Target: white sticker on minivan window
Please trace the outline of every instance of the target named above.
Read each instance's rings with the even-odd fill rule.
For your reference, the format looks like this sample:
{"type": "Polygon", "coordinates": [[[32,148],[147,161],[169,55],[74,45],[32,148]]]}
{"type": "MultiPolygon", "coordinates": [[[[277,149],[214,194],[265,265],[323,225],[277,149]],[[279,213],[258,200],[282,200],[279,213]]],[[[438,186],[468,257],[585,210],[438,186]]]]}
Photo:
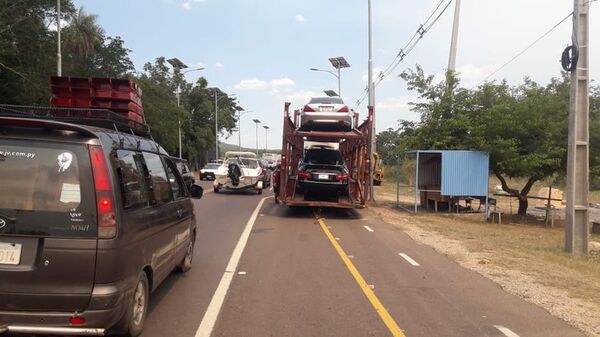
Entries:
{"type": "Polygon", "coordinates": [[[64,172],[69,168],[71,164],[73,159],[73,155],[71,153],[67,152],[62,152],[64,153],[59,154],[57,158],[58,163],[59,167],[58,172],[64,172]]]}
{"type": "Polygon", "coordinates": [[[65,203],[80,203],[81,199],[80,189],[80,185],[78,184],[63,183],[60,196],[60,202],[65,203]]]}
{"type": "Polygon", "coordinates": [[[34,153],[29,152],[11,151],[6,151],[0,150],[0,156],[5,157],[15,157],[22,158],[31,159],[35,158],[36,154],[34,153]]]}

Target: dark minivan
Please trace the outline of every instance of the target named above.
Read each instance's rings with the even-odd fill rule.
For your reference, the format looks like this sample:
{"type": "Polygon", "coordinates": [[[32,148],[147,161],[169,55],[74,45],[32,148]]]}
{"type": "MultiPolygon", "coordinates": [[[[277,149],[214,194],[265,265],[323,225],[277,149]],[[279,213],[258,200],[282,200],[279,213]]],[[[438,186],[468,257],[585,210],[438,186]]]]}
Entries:
{"type": "MultiPolygon", "coordinates": [[[[185,272],[191,268],[196,229],[192,204],[189,193],[173,159],[153,139],[114,129],[37,118],[4,116],[0,115],[0,332],[63,335],[102,335],[114,333],[136,336],[142,332],[147,311],[149,294],[175,269],[185,272]]],[[[194,195],[201,198],[202,190],[195,190],[194,195]]]]}

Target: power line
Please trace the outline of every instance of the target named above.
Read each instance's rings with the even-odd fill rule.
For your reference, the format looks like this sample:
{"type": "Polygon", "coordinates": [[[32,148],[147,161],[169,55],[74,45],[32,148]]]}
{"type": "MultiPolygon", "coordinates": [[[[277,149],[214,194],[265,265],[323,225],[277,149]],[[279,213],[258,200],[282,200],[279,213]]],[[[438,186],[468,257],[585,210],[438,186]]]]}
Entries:
{"type": "MultiPolygon", "coordinates": [[[[487,76],[483,81],[478,84],[481,84],[487,81],[491,77],[503,69],[522,55],[553,31],[573,15],[573,12],[569,14],[557,23],[551,28],[535,40],[524,49],[518,53],[516,55],[506,62],[500,67],[487,76]]],[[[590,2],[596,1],[598,0],[590,0],[590,2]]]]}
{"type": "MultiPolygon", "coordinates": [[[[439,10],[445,0],[440,0],[438,4],[432,12],[422,24],[420,24],[418,28],[410,39],[398,53],[391,63],[383,70],[379,74],[377,80],[374,84],[374,87],[378,85],[397,68],[400,63],[411,53],[422,38],[436,23],[449,7],[453,0],[448,1],[441,11],[439,10]],[[434,16],[436,18],[431,22],[429,22],[434,16]]],[[[363,103],[368,93],[368,84],[367,88],[359,100],[357,100],[356,109],[363,103]]]]}

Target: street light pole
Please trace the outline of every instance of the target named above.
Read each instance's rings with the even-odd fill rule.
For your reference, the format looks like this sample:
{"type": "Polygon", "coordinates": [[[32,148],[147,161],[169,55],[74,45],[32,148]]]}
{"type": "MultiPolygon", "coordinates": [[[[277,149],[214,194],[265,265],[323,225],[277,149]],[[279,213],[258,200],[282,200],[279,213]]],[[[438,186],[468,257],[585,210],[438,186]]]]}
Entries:
{"type": "Polygon", "coordinates": [[[258,151],[259,147],[258,142],[258,127],[260,123],[261,125],[261,121],[257,119],[253,119],[254,124],[255,122],[256,130],[256,154],[258,158],[258,151]]]}
{"type": "Polygon", "coordinates": [[[61,13],[60,0],[57,0],[57,40],[58,38],[57,45],[57,76],[62,76],[62,64],[61,43],[61,13]]]}
{"type": "Polygon", "coordinates": [[[265,152],[263,153],[266,153],[268,148],[268,131],[270,127],[267,125],[263,125],[263,127],[265,130],[265,152]]]}

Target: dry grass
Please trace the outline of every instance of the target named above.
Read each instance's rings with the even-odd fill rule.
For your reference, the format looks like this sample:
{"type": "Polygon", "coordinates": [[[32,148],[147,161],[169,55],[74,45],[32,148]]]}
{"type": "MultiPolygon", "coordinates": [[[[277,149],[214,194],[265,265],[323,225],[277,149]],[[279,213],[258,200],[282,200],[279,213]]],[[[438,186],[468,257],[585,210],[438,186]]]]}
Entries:
{"type": "MultiPolygon", "coordinates": [[[[600,254],[593,254],[588,257],[576,258],[564,253],[564,232],[559,229],[551,229],[538,226],[507,224],[500,225],[484,222],[482,214],[461,215],[437,213],[422,213],[414,215],[394,208],[395,202],[395,186],[384,186],[379,187],[377,196],[378,200],[372,209],[387,221],[403,229],[415,239],[430,245],[464,265],[495,281],[509,291],[543,307],[581,329],[589,336],[600,336],[600,254]]],[[[593,240],[600,241],[600,236],[593,236],[593,240]]]]}

